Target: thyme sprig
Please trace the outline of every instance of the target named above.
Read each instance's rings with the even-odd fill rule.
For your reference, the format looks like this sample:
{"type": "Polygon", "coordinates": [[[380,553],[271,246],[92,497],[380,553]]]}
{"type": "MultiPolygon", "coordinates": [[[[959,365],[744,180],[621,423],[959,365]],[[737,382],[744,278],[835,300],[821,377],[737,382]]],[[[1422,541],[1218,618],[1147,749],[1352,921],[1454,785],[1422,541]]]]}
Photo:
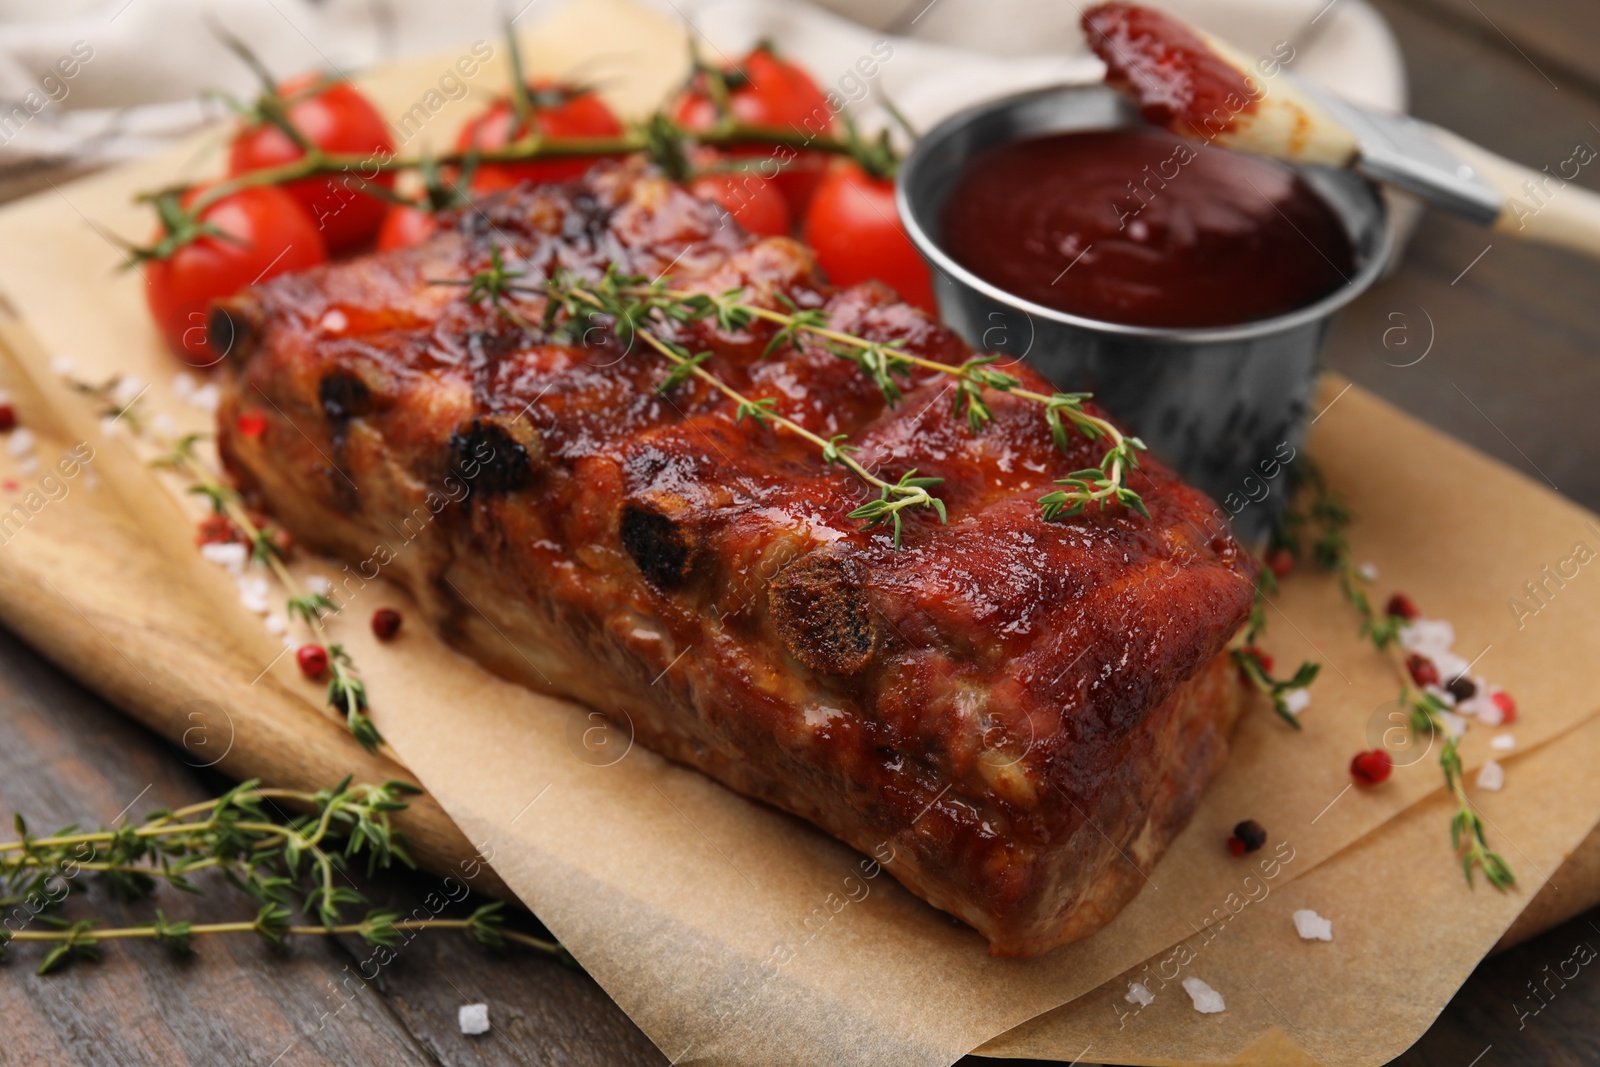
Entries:
{"type": "Polygon", "coordinates": [[[130,249],[130,263],[171,256],[176,250],[204,235],[227,237],[199,220],[207,208],[242,190],[269,185],[280,186],[313,177],[344,176],[353,188],[376,194],[375,180],[382,174],[433,168],[512,163],[551,158],[651,156],[669,173],[681,172],[687,143],[727,148],[748,145],[780,146],[848,156],[855,150],[851,143],[823,135],[813,135],[802,130],[743,123],[713,130],[692,132],[659,113],[615,137],[547,137],[537,133],[537,123],[528,135],[499,149],[474,148],[429,156],[401,156],[385,152],[366,154],[329,152],[313,145],[299,157],[287,163],[245,172],[202,187],[182,183],[139,194],[135,200],[152,204],[157,210],[161,236],[152,246],[130,249]]]}
{"type": "Polygon", "coordinates": [[[955,379],[954,412],[966,417],[970,431],[978,433],[995,417],[985,397],[986,389],[1038,403],[1054,442],[1064,452],[1070,451],[1069,427],[1091,441],[1107,440],[1108,446],[1099,467],[1076,471],[1055,483],[1069,488],[1047,494],[1038,500],[1045,520],[1075,516],[1090,507],[1120,504],[1150,517],[1139,494],[1127,485],[1128,474],[1139,465],[1137,453],[1147,448],[1139,438],[1124,435],[1113,423],[1083,409],[1090,393],[1043,393],[1023,388],[1021,380],[992,366],[999,357],[979,354],[955,366],[905,352],[902,341],[879,342],[827,326],[827,315],[819,309],[801,309],[785,296],[779,295],[784,311],[750,302],[745,288],[705,294],[634,280],[619,287],[629,296],[639,299],[643,308],[655,309],[681,322],[713,317],[721,330],[732,332],[743,330],[759,319],[777,326],[763,353],[767,356],[786,346],[800,351],[802,335],[816,338],[832,353],[854,364],[878,389],[891,407],[903,400],[902,382],[909,383],[916,372],[933,372],[955,379]]]}
{"type": "Polygon", "coordinates": [[[1269,670],[1257,642],[1267,629],[1266,609],[1270,595],[1278,591],[1276,575],[1265,565],[1258,572],[1253,603],[1242,637],[1242,646],[1232,649],[1232,657],[1245,680],[1271,700],[1278,716],[1295,729],[1304,729],[1298,717],[1288,706],[1288,697],[1293,691],[1308,688],[1320,674],[1320,664],[1304,660],[1288,678],[1274,678],[1269,670]]]}
{"type": "Polygon", "coordinates": [[[196,446],[208,436],[200,433],[188,433],[175,440],[160,441],[168,450],[151,462],[156,466],[174,470],[190,479],[189,493],[204,497],[211,505],[213,513],[226,516],[245,537],[253,559],[267,566],[291,594],[287,609],[291,617],[301,617],[311,624],[317,624],[328,608],[314,606],[314,596],[303,590],[284,562],[283,554],[270,528],[255,524],[238,493],[213,474],[198,455],[196,446]]]}
{"type": "Polygon", "coordinates": [[[1417,741],[1441,739],[1439,761],[1446,787],[1458,805],[1451,821],[1451,841],[1469,885],[1474,884],[1474,870],[1481,870],[1489,883],[1502,891],[1515,884],[1516,876],[1505,859],[1487,845],[1485,825],[1465,791],[1463,762],[1459,750],[1459,738],[1452,733],[1442,715],[1448,710],[1440,698],[1415,684],[1405,663],[1399,637],[1406,618],[1377,611],[1353,558],[1346,532],[1353,516],[1348,506],[1330,487],[1317,468],[1306,459],[1298,471],[1311,501],[1306,513],[1294,513],[1278,536],[1279,543],[1298,557],[1310,536],[1310,554],[1321,568],[1337,575],[1342,594],[1361,620],[1360,634],[1391,662],[1401,683],[1398,701],[1406,713],[1409,731],[1417,741]]]}
{"type": "Polygon", "coordinates": [[[774,425],[815,445],[827,463],[840,465],[880,492],[878,498],[850,512],[850,518],[865,520],[864,529],[891,525],[894,546],[900,547],[903,531],[903,512],[912,508],[929,508],[943,524],[948,519],[944,502],[927,491],[943,479],[917,476],[914,469],[903,474],[896,482],[887,481],[859,462],[852,454],[860,450],[843,443],[843,435],[824,438],[776,410],[775,398],[752,398],[738,391],[703,366],[710,352],[693,353],[680,343],[665,336],[662,328],[706,317],[715,311],[662,302],[642,294],[641,279],[620,275],[610,269],[598,283],[588,283],[568,272],[560,272],[540,291],[548,295],[544,327],[578,341],[595,325],[608,326],[626,347],[636,339],[666,359],[673,369],[658,387],[660,393],[693,376],[736,403],[736,421],[748,417],[761,426],[774,425]]]}
{"type": "Polygon", "coordinates": [[[365,713],[368,706],[368,697],[365,685],[355,673],[354,662],[340,642],[328,646],[330,678],[327,691],[327,704],[342,712],[352,733],[368,752],[374,752],[383,740],[372,721],[365,713]]]}
{"type": "MultiPolygon", "coordinates": [[[[268,566],[288,594],[285,611],[289,618],[301,620],[315,639],[320,639],[325,617],[338,613],[340,607],[326,594],[305,588],[286,565],[269,529],[255,525],[236,491],[221,483],[200,459],[195,448],[204,435],[188,434],[171,444],[171,451],[153,461],[156,465],[176,469],[194,481],[190,491],[208,497],[216,513],[225,514],[242,531],[251,547],[252,557],[268,566]]],[[[366,689],[354,674],[354,664],[341,643],[329,646],[331,679],[326,703],[341,713],[350,732],[367,752],[375,752],[384,739],[367,713],[366,689]]]]}
{"type": "MultiPolygon", "coordinates": [[[[199,455],[198,446],[208,435],[190,432],[173,440],[144,426],[134,402],[119,403],[114,399],[122,380],[116,375],[102,383],[93,384],[74,381],[70,384],[77,391],[110,405],[102,415],[126,420],[133,432],[147,438],[165,451],[150,462],[155,466],[172,470],[189,480],[188,493],[206,498],[215,514],[227,517],[245,538],[252,558],[269,569],[287,593],[285,611],[288,618],[302,620],[314,640],[321,640],[325,618],[339,612],[339,606],[326,594],[307,589],[287,567],[274,529],[255,522],[236,490],[225,484],[199,455]]],[[[360,692],[359,707],[350,699],[334,700],[335,692],[330,684],[328,704],[344,714],[348,728],[368,752],[375,751],[384,740],[368,715],[365,690],[356,679],[360,692]]],[[[330,655],[331,667],[354,679],[354,664],[339,644],[340,656],[330,655]]],[[[351,696],[348,690],[339,692],[342,699],[351,696]]]]}
{"type": "Polygon", "coordinates": [[[596,282],[562,270],[540,287],[515,281],[496,248],[489,268],[466,279],[441,279],[435,283],[466,286],[468,302],[490,301],[498,308],[515,293],[547,297],[543,326],[581,344],[593,326],[607,328],[625,348],[640,340],[673,364],[657,390],[663,394],[695,376],[736,402],[736,421],[748,416],[764,426],[770,421],[815,443],[828,463],[844,466],[879,492],[880,497],[850,514],[872,526],[892,524],[896,547],[900,542],[904,509],[929,506],[945,521],[945,505],[926,491],[939,482],[909,471],[893,484],[877,477],[848,454],[856,450],[841,433],[826,440],[776,412],[773,398],[748,399],[703,367],[711,352],[694,352],[666,335],[678,326],[711,319],[723,332],[743,332],[759,320],[776,326],[762,353],[766,357],[788,346],[799,352],[807,336],[852,365],[878,388],[888,405],[897,405],[917,372],[937,373],[955,379],[954,413],[965,416],[970,430],[976,434],[995,418],[985,391],[1007,394],[1037,403],[1057,447],[1070,452],[1070,431],[1108,446],[1098,467],[1076,471],[1055,483],[1068,487],[1040,497],[1041,516],[1048,521],[1118,504],[1150,517],[1140,495],[1127,484],[1145,443],[1083,407],[1092,393],[1043,393],[1024,388],[1020,379],[992,366],[997,357],[982,354],[952,366],[905,351],[903,340],[877,341],[832,328],[821,309],[802,309],[781,293],[782,310],[753,303],[743,287],[719,293],[688,291],[610,269],[596,282]]]}
{"type": "Polygon", "coordinates": [[[427,279],[429,284],[466,287],[465,298],[469,304],[488,303],[496,313],[519,328],[533,330],[534,326],[510,305],[518,293],[534,291],[529,285],[517,283],[517,279],[528,276],[526,271],[507,267],[501,248],[497,245],[490,248],[490,265],[465,279],[427,279]]]}
{"type": "Polygon", "coordinates": [[[255,781],[243,782],[220,797],[175,810],[155,811],[140,821],[87,832],[71,825],[50,836],[33,837],[21,815],[15,821],[18,839],[0,844],[0,904],[28,904],[41,928],[0,931],[0,952],[8,942],[40,942],[51,946],[37,969],[43,975],[79,959],[95,959],[104,941],[144,938],[159,940],[177,951],[190,952],[196,936],[249,932],[278,947],[290,936],[359,935],[369,944],[395,948],[402,932],[459,929],[487,947],[499,949],[511,941],[570,961],[559,944],[504,928],[500,903],[485,904],[464,918],[403,919],[393,911],[370,908],[358,922],[347,919],[346,910],[368,902],[343,880],[349,863],[365,856],[368,875],[398,864],[414,868],[403,833],[392,826],[391,815],[408,807],[404,798],[421,790],[403,781],[354,785],[348,777],[332,789],[311,792],[265,788],[255,781]],[[109,929],[98,919],[66,919],[54,914],[86,875],[98,876],[122,900],[148,899],[162,882],[184,892],[204,893],[191,877],[205,870],[219,871],[230,885],[252,897],[259,907],[249,920],[203,924],[169,920],[159,908],[153,922],[109,929]],[[270,811],[280,803],[304,809],[304,814],[285,819],[270,811]],[[315,922],[295,923],[297,913],[315,922]]]}

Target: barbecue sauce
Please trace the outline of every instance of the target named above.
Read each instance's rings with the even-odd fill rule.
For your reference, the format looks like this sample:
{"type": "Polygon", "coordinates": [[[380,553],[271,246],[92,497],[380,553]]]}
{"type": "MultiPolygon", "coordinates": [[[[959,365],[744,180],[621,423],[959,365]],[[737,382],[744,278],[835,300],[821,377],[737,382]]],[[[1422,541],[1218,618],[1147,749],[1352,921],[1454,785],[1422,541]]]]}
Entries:
{"type": "MultiPolygon", "coordinates": [[[[1106,83],[1131,93],[1139,103],[1143,117],[1153,125],[1214,136],[1233,128],[1238,115],[1254,113],[1264,89],[1218,54],[1184,23],[1160,11],[1128,3],[1104,3],[1086,11],[1080,21],[1090,47],[1107,66],[1106,83]]],[[[1276,72],[1271,59],[1262,59],[1262,73],[1276,72]]]]}
{"type": "Polygon", "coordinates": [[[951,192],[942,215],[942,244],[952,257],[986,281],[1031,302],[1101,321],[1152,327],[1209,327],[1238,324],[1282,314],[1316,301],[1344,283],[1354,269],[1354,249],[1337,215],[1295,170],[1278,163],[1180,139],[1160,130],[1140,129],[1061,133],[1002,145],[976,156],[951,192]]]}

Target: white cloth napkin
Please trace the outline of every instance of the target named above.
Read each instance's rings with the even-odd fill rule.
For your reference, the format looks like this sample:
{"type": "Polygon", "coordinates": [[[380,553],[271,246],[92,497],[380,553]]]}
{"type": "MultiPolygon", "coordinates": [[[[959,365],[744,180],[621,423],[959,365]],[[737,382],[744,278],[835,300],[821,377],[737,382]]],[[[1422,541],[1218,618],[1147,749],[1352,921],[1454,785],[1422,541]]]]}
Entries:
{"type": "MultiPolygon", "coordinates": [[[[432,52],[458,42],[495,36],[508,15],[527,30],[568,0],[462,0],[72,0],[0,0],[0,171],[31,163],[87,163],[129,158],[153,152],[219,114],[218,104],[200,101],[204,89],[221,89],[246,98],[255,92],[253,77],[219,42],[211,27],[220,26],[249,43],[272,70],[288,73],[317,68],[352,72],[385,60],[432,52]]],[[[708,53],[736,54],[767,35],[811,68],[825,88],[838,87],[848,99],[858,91],[849,73],[875,41],[889,41],[894,55],[860,91],[890,99],[922,129],[962,106],[1025,88],[1098,79],[1103,69],[1086,49],[1078,26],[1079,4],[1045,0],[821,0],[821,6],[800,0],[644,0],[669,15],[687,20],[702,35],[708,53]]],[[[1380,17],[1362,0],[1166,0],[1165,6],[1249,52],[1267,53],[1280,41],[1292,42],[1297,54],[1289,69],[1364,103],[1396,110],[1405,105],[1404,75],[1397,46],[1380,17]]]]}

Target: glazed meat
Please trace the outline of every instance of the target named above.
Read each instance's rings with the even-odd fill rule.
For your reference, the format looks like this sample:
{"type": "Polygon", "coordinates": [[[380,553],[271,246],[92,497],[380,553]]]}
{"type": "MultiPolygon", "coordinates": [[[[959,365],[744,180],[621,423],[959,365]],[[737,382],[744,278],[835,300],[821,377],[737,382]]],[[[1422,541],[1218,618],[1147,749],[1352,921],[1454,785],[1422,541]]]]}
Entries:
{"type": "MultiPolygon", "coordinates": [[[[869,470],[940,477],[948,524],[924,508],[908,517],[901,546],[848,514],[876,494],[794,434],[736,416],[733,404],[696,379],[659,394],[668,367],[656,353],[602,330],[575,346],[545,332],[541,295],[473,302],[459,281],[487,268],[496,249],[531,282],[563,269],[597,280],[608,266],[712,294],[743,287],[752,303],[823,310],[832,326],[951,364],[971,355],[958,338],[875,283],[839,291],[822,282],[805,247],[784,238],[753,239],[720,222],[717,211],[639,165],[604,165],[574,184],[518,189],[457,216],[427,245],[284,276],[217,309],[212,332],[230,340],[219,447],[239,485],[303,542],[350,562],[343,584],[381,572],[407,586],[446,638],[501,674],[627,717],[639,742],[874,854],[910,890],[981,931],[996,954],[1031,955],[1093,933],[1130,900],[1222,761],[1242,693],[1223,649],[1252,604],[1254,565],[1231,537],[1214,535],[1211,503],[1153,460],[1132,476],[1151,517],[1119,507],[1046,523],[1036,502],[1056,478],[1098,463],[1103,445],[1074,437],[1069,455],[1057,450],[1035,404],[1000,393],[989,396],[995,420],[975,435],[954,409],[947,375],[913,380],[893,407],[851,362],[812,342],[762,355],[773,329],[763,322],[728,333],[710,319],[677,328],[690,351],[710,350],[709,371],[825,437],[846,433],[869,470]],[[241,412],[262,412],[265,432],[239,433],[241,412]]],[[[1050,391],[1028,368],[1014,367],[1028,388],[1050,391]]]]}

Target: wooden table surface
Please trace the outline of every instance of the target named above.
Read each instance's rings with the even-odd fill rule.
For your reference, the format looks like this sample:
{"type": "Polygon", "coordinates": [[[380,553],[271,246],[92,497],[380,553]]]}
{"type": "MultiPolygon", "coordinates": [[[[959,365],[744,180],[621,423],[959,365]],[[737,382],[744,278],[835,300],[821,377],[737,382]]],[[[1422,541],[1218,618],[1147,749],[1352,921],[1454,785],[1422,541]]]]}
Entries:
{"type": "MultiPolygon", "coordinates": [[[[489,955],[457,934],[419,936],[371,983],[357,976],[360,942],[302,938],[286,953],[270,952],[253,937],[205,940],[194,958],[178,959],[156,944],[126,942],[110,947],[103,961],[43,979],[32,974],[32,946],[0,971],[0,1064],[82,1063],[401,1064],[662,1064],[668,1062],[587,976],[531,954],[489,955]],[[494,1032],[465,1038],[456,1027],[459,1004],[488,1002],[494,1032]]],[[[1424,219],[1402,267],[1345,313],[1329,346],[1330,367],[1592,509],[1600,509],[1600,439],[1592,407],[1600,396],[1600,264],[1516,242],[1431,213],[1424,219]]],[[[1376,0],[1401,39],[1413,83],[1413,110],[1534,168],[1568,159],[1578,142],[1600,144],[1600,5],[1580,0],[1376,0]]],[[[202,800],[227,786],[184,754],[125,719],[0,630],[0,816],[22,811],[36,830],[202,800]]],[[[1583,942],[1600,945],[1600,908],[1480,966],[1427,1035],[1397,1062],[1416,1067],[1591,1064],[1600,1062],[1600,980],[1572,980],[1534,1016],[1527,989],[1583,942]]],[[[202,898],[164,892],[162,904],[172,919],[224,921],[253,914],[251,902],[222,887],[202,898]]],[[[420,874],[358,883],[374,900],[408,912],[436,885],[420,874]]],[[[139,922],[147,911],[124,909],[97,888],[87,896],[96,914],[139,922]]],[[[1600,165],[1590,165],[1578,182],[1600,189],[1600,165]]]]}

